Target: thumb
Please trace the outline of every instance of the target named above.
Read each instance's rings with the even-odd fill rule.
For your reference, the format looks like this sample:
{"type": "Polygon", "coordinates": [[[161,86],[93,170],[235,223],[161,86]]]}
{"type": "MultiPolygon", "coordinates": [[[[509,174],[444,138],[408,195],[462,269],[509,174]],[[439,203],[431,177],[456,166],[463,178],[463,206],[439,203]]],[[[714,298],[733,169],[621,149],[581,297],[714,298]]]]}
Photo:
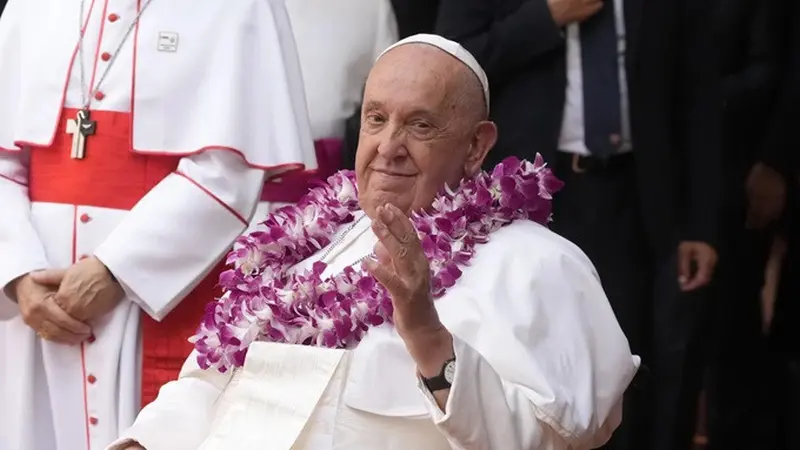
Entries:
{"type": "Polygon", "coordinates": [[[58,286],[62,281],[66,272],[66,269],[48,269],[40,271],[32,272],[30,274],[32,280],[39,284],[53,286],[58,286]]]}

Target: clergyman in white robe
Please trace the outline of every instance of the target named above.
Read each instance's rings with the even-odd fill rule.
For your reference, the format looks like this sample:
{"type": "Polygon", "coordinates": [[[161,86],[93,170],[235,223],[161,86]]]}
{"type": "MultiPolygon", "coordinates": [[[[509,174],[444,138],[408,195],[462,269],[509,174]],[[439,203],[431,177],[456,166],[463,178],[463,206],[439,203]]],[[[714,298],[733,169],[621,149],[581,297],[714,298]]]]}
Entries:
{"type": "Polygon", "coordinates": [[[99,450],[107,445],[132,423],[142,403],[154,398],[160,386],[177,377],[184,357],[192,349],[185,336],[192,333],[218,278],[218,263],[252,218],[264,180],[290,169],[313,169],[315,163],[300,70],[289,19],[283,0],[202,1],[184,0],[11,0],[0,18],[0,405],[0,450],[99,450]],[[98,259],[119,283],[125,295],[111,311],[88,321],[92,334],[75,346],[51,341],[27,325],[9,286],[29,273],[45,269],[64,269],[98,259]],[[71,158],[76,112],[86,106],[96,124],[94,134],[85,137],[84,158],[71,158]]]}
{"type": "MultiPolygon", "coordinates": [[[[224,374],[199,368],[194,354],[187,359],[179,380],[163,387],[156,401],[145,408],[119,441],[135,440],[148,450],[228,450],[232,449],[319,450],[342,449],[351,450],[550,449],[557,450],[594,448],[606,442],[621,419],[621,396],[637,370],[638,358],[632,356],[590,261],[577,247],[539,224],[518,221],[492,234],[490,242],[482,245],[456,285],[435,303],[442,322],[454,335],[457,370],[444,415],[417,378],[415,364],[391,325],[373,328],[354,351],[268,343],[251,345],[244,368],[224,374]]],[[[372,251],[377,239],[365,219],[326,257],[330,276],[372,251]]],[[[307,270],[318,256],[297,265],[296,270],[307,270]]]]}
{"type": "Polygon", "coordinates": [[[532,220],[517,220],[490,234],[488,243],[477,245],[475,254],[453,286],[431,305],[424,292],[430,286],[422,282],[418,296],[401,298],[387,283],[410,274],[399,271],[384,279],[387,261],[358,265],[368,254],[385,255],[387,241],[401,238],[387,227],[386,203],[395,209],[393,224],[404,223],[402,241],[395,241],[392,265],[406,257],[425,263],[418,274],[431,269],[403,214],[425,207],[440,179],[453,173],[471,177],[494,142],[495,125],[477,117],[454,121],[476,112],[467,106],[486,104],[480,117],[488,117],[489,91],[485,73],[462,46],[437,36],[421,35],[402,41],[382,56],[369,76],[364,103],[372,117],[360,138],[356,174],[359,208],[352,224],[341,226],[328,246],[290,269],[308,271],[316,261],[327,263],[323,278],[347,269],[366,270],[392,294],[394,325],[373,326],[353,349],[335,349],[257,341],[250,345],[243,367],[223,372],[198,367],[196,354],[189,355],[179,379],[164,386],[156,398],[110,449],[189,450],[585,450],[604,445],[622,419],[622,398],[639,365],[613,313],[591,262],[577,247],[532,220]],[[415,329],[397,330],[411,317],[433,318],[432,329],[447,335],[446,343],[423,339],[421,351],[446,350],[453,375],[446,390],[426,386],[419,374],[431,373],[411,351],[415,329]],[[465,136],[462,141],[417,139],[440,130],[419,125],[418,111],[432,123],[452,123],[445,133],[465,136]],[[415,301],[422,309],[408,308],[415,301]]]}

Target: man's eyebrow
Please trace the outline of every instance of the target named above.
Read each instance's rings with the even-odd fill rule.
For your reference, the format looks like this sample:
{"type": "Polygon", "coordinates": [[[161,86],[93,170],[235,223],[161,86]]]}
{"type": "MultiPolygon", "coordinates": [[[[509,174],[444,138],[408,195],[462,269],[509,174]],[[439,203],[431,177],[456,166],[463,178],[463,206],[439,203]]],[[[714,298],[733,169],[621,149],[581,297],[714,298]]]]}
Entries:
{"type": "Polygon", "coordinates": [[[433,112],[427,109],[418,108],[420,109],[415,109],[408,114],[409,117],[416,118],[422,118],[430,120],[434,120],[439,117],[433,112]]]}
{"type": "Polygon", "coordinates": [[[364,109],[367,110],[381,109],[383,107],[383,103],[379,101],[374,100],[370,100],[364,105],[364,109]]]}
{"type": "MultiPolygon", "coordinates": [[[[414,118],[422,118],[433,121],[438,118],[434,111],[424,108],[416,108],[407,114],[407,117],[414,118]]],[[[363,111],[367,111],[380,110],[385,109],[385,103],[377,100],[371,100],[364,103],[363,111]]]]}

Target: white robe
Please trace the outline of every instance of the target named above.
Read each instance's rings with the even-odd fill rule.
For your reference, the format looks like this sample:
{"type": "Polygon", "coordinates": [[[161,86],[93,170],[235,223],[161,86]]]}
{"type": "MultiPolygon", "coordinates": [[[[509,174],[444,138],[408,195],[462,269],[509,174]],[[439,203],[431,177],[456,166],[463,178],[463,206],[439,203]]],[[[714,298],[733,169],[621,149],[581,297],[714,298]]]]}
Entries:
{"type": "MultiPolygon", "coordinates": [[[[153,0],[118,56],[101,89],[105,96],[91,105],[94,110],[132,112],[132,152],[183,156],[176,171],[155,187],[130,211],[81,205],[30,202],[28,195],[28,157],[37,147],[50,145],[62,107],[81,107],[80,63],[71,64],[78,38],[80,0],[10,0],[0,22],[0,254],[0,320],[0,387],[0,450],[95,450],[103,448],[132,423],[139,408],[140,333],[139,320],[141,310],[158,320],[166,316],[226,252],[233,240],[244,230],[255,209],[264,177],[289,166],[313,168],[315,163],[297,56],[288,17],[282,0],[239,0],[233,2],[182,0],[153,0]],[[36,269],[69,267],[82,254],[94,254],[109,267],[128,295],[113,312],[91,324],[96,341],[73,347],[42,341],[21,320],[17,306],[2,291],[11,280],[36,269]],[[158,46],[163,36],[178,36],[178,45],[169,52],[158,46]]],[[[114,51],[136,16],[139,0],[86,0],[84,62],[89,78],[95,66],[101,74],[107,62],[100,60],[102,53],[114,51]]]]}
{"type": "Polygon", "coordinates": [[[343,136],[345,122],[356,110],[361,103],[364,85],[370,70],[381,52],[397,41],[398,35],[396,21],[390,0],[340,0],[333,2],[326,0],[286,0],[287,9],[291,21],[302,71],[313,139],[339,138],[343,136]]]}
{"type": "MultiPolygon", "coordinates": [[[[447,449],[516,450],[578,450],[594,448],[604,443],[621,421],[621,397],[639,366],[639,358],[632,355],[590,261],[577,247],[534,222],[516,222],[494,233],[489,243],[479,246],[475,257],[455,286],[435,303],[442,321],[455,337],[456,373],[444,414],[417,380],[414,363],[392,326],[373,328],[355,350],[345,351],[266,343],[252,344],[244,368],[226,374],[198,369],[194,354],[186,361],[180,380],[164,385],[156,401],[144,408],[133,427],[123,434],[114,449],[122,449],[129,440],[137,440],[148,450],[443,450],[447,449]]],[[[352,264],[371,251],[377,240],[364,219],[328,257],[330,274],[352,264]]],[[[318,256],[301,263],[298,268],[307,268],[318,256]]]]}
{"type": "MultiPolygon", "coordinates": [[[[312,137],[315,140],[334,138],[341,139],[344,135],[345,122],[360,106],[367,76],[380,53],[398,40],[398,33],[395,15],[390,0],[286,0],[287,8],[295,38],[302,72],[312,137]]],[[[260,202],[252,227],[283,203],[260,202]]]]}

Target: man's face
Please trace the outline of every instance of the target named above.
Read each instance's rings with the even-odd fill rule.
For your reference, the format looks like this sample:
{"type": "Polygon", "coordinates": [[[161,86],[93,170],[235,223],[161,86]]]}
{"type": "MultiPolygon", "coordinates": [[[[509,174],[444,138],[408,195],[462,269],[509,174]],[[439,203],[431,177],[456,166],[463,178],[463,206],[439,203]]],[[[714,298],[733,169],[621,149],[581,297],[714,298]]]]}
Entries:
{"type": "Polygon", "coordinates": [[[367,82],[362,113],[361,131],[356,160],[356,172],[362,209],[371,216],[376,207],[390,202],[406,213],[429,207],[436,194],[447,184],[454,186],[466,175],[471,175],[478,169],[483,158],[477,164],[469,157],[475,134],[475,124],[458,115],[458,86],[454,86],[452,71],[458,69],[458,62],[437,49],[417,46],[401,46],[388,53],[377,62],[367,82]]]}

